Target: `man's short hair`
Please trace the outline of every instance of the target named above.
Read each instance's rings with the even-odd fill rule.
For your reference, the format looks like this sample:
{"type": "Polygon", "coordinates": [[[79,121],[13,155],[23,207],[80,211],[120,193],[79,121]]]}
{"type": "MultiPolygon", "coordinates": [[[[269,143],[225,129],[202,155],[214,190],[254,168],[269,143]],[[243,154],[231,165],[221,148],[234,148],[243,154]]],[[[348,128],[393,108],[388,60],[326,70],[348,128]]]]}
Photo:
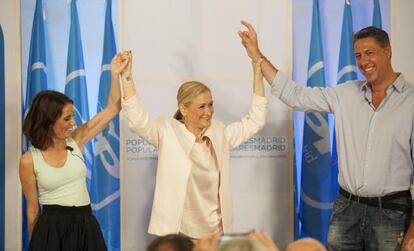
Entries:
{"type": "Polygon", "coordinates": [[[354,34],[353,39],[353,45],[355,45],[356,41],[360,39],[367,38],[374,38],[380,46],[381,48],[385,48],[389,46],[390,44],[389,37],[386,31],[383,30],[379,28],[373,26],[369,26],[369,27],[364,28],[354,34]]]}

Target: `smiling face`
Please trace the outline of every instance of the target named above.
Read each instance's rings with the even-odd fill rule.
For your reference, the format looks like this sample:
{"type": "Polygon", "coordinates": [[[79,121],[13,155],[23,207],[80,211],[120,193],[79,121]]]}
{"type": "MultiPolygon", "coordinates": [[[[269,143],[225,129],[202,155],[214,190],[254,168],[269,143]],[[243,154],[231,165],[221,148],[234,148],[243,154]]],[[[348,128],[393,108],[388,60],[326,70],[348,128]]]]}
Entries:
{"type": "Polygon", "coordinates": [[[63,107],[61,116],[57,119],[53,125],[53,129],[54,137],[60,139],[66,139],[70,137],[72,133],[73,129],[76,124],[73,115],[74,117],[74,111],[73,104],[69,103],[68,103],[63,107]]]}
{"type": "Polygon", "coordinates": [[[184,118],[184,123],[188,130],[197,136],[206,128],[210,127],[212,117],[214,112],[213,102],[211,93],[208,91],[206,91],[197,96],[190,102],[186,104],[180,104],[179,108],[184,118]]]}
{"type": "Polygon", "coordinates": [[[394,74],[391,65],[391,47],[389,46],[382,48],[375,38],[371,37],[367,37],[356,40],[354,44],[354,51],[358,67],[363,75],[371,85],[378,85],[382,84],[385,79],[390,75],[388,74],[394,74]]]}

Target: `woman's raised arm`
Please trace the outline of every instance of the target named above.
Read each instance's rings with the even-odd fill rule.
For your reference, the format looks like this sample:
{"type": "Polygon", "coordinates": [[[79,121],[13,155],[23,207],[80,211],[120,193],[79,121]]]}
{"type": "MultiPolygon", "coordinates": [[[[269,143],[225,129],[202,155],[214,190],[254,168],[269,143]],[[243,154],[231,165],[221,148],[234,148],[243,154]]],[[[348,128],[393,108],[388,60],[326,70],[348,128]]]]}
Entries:
{"type": "Polygon", "coordinates": [[[98,134],[105,128],[107,127],[114,117],[118,114],[121,109],[121,101],[120,82],[119,78],[120,74],[128,64],[128,57],[126,52],[116,54],[111,63],[111,86],[106,107],[100,112],[90,120],[79,127],[73,132],[72,137],[77,143],[81,150],[86,143],[98,134]]]}

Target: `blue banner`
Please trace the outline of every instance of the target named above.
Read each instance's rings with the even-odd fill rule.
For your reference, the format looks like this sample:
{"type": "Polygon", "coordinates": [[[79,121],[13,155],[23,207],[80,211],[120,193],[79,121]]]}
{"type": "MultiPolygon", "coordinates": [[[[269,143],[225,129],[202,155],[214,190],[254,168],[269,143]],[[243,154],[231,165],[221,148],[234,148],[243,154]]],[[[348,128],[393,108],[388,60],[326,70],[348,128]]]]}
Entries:
{"type": "MultiPolygon", "coordinates": [[[[32,100],[37,93],[42,90],[47,89],[47,75],[46,61],[45,38],[43,12],[42,0],[37,0],[36,3],[35,11],[33,20],[31,37],[30,44],[29,59],[27,69],[27,77],[26,94],[24,95],[25,99],[23,105],[23,120],[30,107],[32,100]]],[[[28,143],[26,139],[24,139],[23,146],[23,152],[27,151],[28,147],[28,143]]]]}
{"type": "MultiPolygon", "coordinates": [[[[300,194],[298,191],[298,183],[297,164],[298,166],[296,159],[297,155],[296,152],[296,148],[295,139],[293,139],[293,168],[294,166],[293,175],[293,184],[294,204],[294,238],[295,240],[299,238],[300,236],[300,226],[299,222],[300,212],[300,204],[299,200],[300,198],[300,194]]],[[[295,123],[293,123],[293,127],[295,127],[295,123]]],[[[292,137],[295,137],[295,133],[294,136],[292,137]]]]}
{"type": "Polygon", "coordinates": [[[2,29],[0,24],[0,250],[5,250],[5,189],[5,71],[4,48],[4,39],[2,29]]]}
{"type": "MultiPolygon", "coordinates": [[[[108,250],[113,251],[120,250],[120,195],[119,164],[120,149],[119,142],[119,116],[116,116],[110,124],[98,135],[94,138],[94,161],[92,170],[91,189],[91,199],[93,212],[99,222],[108,250]]],[[[104,109],[107,103],[111,85],[111,61],[116,53],[116,46],[112,21],[112,0],[107,1],[105,22],[103,54],[100,81],[97,111],[98,113],[104,109]]]]}
{"type": "Polygon", "coordinates": [[[344,6],[342,28],[339,57],[338,70],[337,83],[339,84],[345,82],[349,80],[353,80],[357,79],[357,70],[353,47],[353,31],[352,12],[350,0],[346,0],[344,6]]]}
{"type": "MultiPolygon", "coordinates": [[[[73,100],[75,113],[74,118],[78,126],[81,125],[89,120],[89,114],[88,99],[86,79],[82,46],[76,2],[76,0],[71,0],[71,20],[69,40],[69,45],[67,63],[65,94],[73,100]]],[[[90,186],[91,170],[93,162],[92,142],[88,142],[84,147],[83,153],[87,169],[87,180],[88,188],[90,191],[90,186]]]]}
{"type": "MultiPolygon", "coordinates": [[[[301,234],[302,237],[309,236],[317,239],[324,243],[326,243],[330,215],[334,198],[332,190],[332,184],[331,180],[332,176],[328,116],[326,113],[311,112],[306,112],[304,126],[303,142],[301,196],[300,206],[301,234]]],[[[312,26],[307,87],[325,87],[325,82],[323,56],[323,49],[321,41],[321,36],[319,14],[319,4],[317,0],[313,0],[312,26]]]]}
{"type": "Polygon", "coordinates": [[[382,29],[382,20],[380,6],[379,0],[374,0],[373,14],[373,18],[372,25],[378,28],[382,29]]]}
{"type": "MultiPolygon", "coordinates": [[[[30,107],[32,100],[37,93],[42,90],[47,89],[47,75],[46,60],[45,37],[42,0],[36,0],[36,5],[33,20],[28,64],[27,69],[27,75],[26,94],[24,95],[22,118],[24,118],[30,107]]],[[[29,242],[26,212],[26,202],[23,196],[22,210],[23,218],[22,234],[23,242],[23,249],[27,250],[29,242]]],[[[23,135],[22,150],[24,152],[28,150],[29,143],[23,135]]]]}
{"type": "MultiPolygon", "coordinates": [[[[353,80],[357,79],[357,70],[355,58],[353,48],[353,30],[352,13],[351,4],[350,0],[346,0],[344,6],[342,28],[340,47],[338,69],[337,84],[343,83],[349,80],[353,80]]],[[[336,142],[336,136],[334,131],[333,145],[332,148],[332,169],[335,177],[337,177],[338,168],[338,160],[336,142]]],[[[335,188],[335,194],[337,193],[338,187],[337,178],[336,179],[334,184],[335,188]]]]}

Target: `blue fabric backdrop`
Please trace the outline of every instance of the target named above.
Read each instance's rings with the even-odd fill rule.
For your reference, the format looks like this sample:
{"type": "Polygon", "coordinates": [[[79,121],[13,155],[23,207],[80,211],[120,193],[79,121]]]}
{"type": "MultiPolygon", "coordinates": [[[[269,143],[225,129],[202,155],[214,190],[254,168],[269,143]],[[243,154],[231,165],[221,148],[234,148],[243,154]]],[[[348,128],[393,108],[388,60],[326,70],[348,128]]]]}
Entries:
{"type": "MultiPolygon", "coordinates": [[[[119,116],[116,116],[110,124],[100,134],[95,137],[94,144],[94,161],[92,170],[91,185],[91,200],[93,212],[100,224],[109,251],[115,251],[120,250],[120,179],[119,175],[120,171],[119,160],[120,153],[119,136],[119,116]]],[[[116,46],[112,20],[112,0],[107,0],[107,5],[105,21],[104,40],[100,81],[97,112],[101,111],[106,107],[111,85],[111,61],[116,52],[116,46]]]]}

